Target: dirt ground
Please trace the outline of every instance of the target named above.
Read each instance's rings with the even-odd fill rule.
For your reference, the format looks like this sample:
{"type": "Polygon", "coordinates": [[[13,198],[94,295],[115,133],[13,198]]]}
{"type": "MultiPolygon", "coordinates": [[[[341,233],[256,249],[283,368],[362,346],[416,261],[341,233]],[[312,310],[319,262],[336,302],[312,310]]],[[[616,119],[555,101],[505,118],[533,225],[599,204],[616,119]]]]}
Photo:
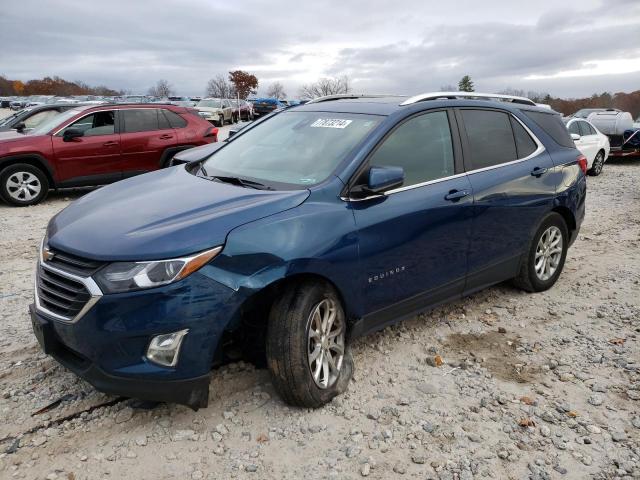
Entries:
{"type": "Polygon", "coordinates": [[[138,479],[321,478],[543,479],[640,479],[640,160],[606,164],[602,176],[588,178],[587,215],[578,239],[569,252],[564,272],[554,289],[540,294],[526,294],[505,283],[360,340],[354,346],[355,375],[347,393],[315,411],[287,407],[273,391],[267,372],[242,363],[230,364],[213,372],[210,407],[194,412],[182,406],[164,405],[151,409],[130,400],[103,395],[40,352],[30,326],[26,308],[31,301],[37,248],[49,218],[84,193],[83,189],[52,194],[44,204],[24,209],[0,206],[0,478],[55,479],[134,478],[138,479]]]}

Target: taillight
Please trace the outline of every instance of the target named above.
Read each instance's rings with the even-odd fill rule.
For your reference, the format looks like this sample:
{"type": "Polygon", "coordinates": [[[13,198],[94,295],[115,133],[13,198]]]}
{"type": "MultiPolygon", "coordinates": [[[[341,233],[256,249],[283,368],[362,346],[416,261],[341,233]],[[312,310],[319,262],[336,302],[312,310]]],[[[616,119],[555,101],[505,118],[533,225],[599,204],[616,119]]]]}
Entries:
{"type": "Polygon", "coordinates": [[[584,155],[580,155],[577,159],[577,162],[580,168],[585,175],[587,171],[587,166],[588,164],[587,159],[584,155]]]}
{"type": "Polygon", "coordinates": [[[208,129],[207,130],[204,136],[205,138],[208,137],[213,137],[213,142],[217,142],[218,140],[218,131],[219,131],[217,127],[212,127],[208,129]]]}

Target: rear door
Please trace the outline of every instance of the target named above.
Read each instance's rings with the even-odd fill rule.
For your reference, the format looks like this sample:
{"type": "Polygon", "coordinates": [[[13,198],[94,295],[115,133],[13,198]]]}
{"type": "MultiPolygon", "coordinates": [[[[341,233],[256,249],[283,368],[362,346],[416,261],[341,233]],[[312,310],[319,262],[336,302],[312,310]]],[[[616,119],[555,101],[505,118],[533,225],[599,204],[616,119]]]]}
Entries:
{"type": "Polygon", "coordinates": [[[587,158],[589,168],[591,167],[599,149],[598,143],[599,139],[595,130],[585,121],[576,121],[579,125],[581,138],[579,139],[582,146],[581,151],[587,158]]]}
{"type": "Polygon", "coordinates": [[[120,110],[121,120],[122,159],[121,167],[124,178],[160,168],[160,162],[165,149],[177,146],[177,135],[160,108],[133,108],[120,110]]]}
{"type": "Polygon", "coordinates": [[[121,178],[120,167],[121,158],[120,143],[120,135],[118,131],[117,110],[104,110],[90,113],[73,122],[52,136],[52,143],[55,156],[58,164],[59,178],[63,184],[76,185],[86,185],[108,183],[121,178]],[[84,136],[65,141],[63,136],[66,129],[74,129],[84,131],[84,136]]]}
{"type": "Polygon", "coordinates": [[[529,242],[543,216],[552,209],[556,186],[556,179],[552,174],[554,166],[550,157],[542,144],[524,124],[508,112],[495,109],[461,109],[457,109],[457,116],[462,132],[465,167],[474,193],[474,215],[468,261],[469,271],[465,290],[469,292],[515,276],[519,267],[521,255],[526,251],[529,242]]]}
{"type": "Polygon", "coordinates": [[[462,172],[459,143],[453,115],[444,110],[419,114],[405,121],[395,128],[371,154],[365,172],[372,166],[398,166],[405,170],[405,182],[401,187],[386,193],[383,197],[351,202],[359,238],[360,264],[360,281],[364,288],[365,331],[378,328],[387,323],[423,307],[461,294],[467,269],[467,254],[471,223],[472,192],[468,177],[462,172]]]}

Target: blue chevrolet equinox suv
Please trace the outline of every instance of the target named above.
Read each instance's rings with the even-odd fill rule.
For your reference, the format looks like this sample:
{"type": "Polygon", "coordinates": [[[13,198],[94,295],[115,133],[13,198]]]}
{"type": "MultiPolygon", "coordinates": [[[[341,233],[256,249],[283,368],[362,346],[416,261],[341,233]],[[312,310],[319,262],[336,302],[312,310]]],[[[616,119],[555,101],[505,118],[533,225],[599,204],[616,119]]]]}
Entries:
{"type": "Polygon", "coordinates": [[[30,308],[33,330],[43,350],[103,392],[149,400],[182,403],[195,409],[207,406],[212,368],[226,361],[247,357],[268,367],[275,388],[287,403],[307,407],[322,406],[347,387],[354,368],[348,344],[354,339],[425,310],[509,279],[529,293],[550,289],[562,271],[568,248],[576,238],[585,213],[586,165],[558,115],[526,98],[461,92],[437,93],[411,97],[373,96],[329,96],[264,117],[238,132],[231,140],[185,154],[186,163],[119,182],[80,197],[51,220],[42,243],[35,282],[35,302],[30,308]]]}

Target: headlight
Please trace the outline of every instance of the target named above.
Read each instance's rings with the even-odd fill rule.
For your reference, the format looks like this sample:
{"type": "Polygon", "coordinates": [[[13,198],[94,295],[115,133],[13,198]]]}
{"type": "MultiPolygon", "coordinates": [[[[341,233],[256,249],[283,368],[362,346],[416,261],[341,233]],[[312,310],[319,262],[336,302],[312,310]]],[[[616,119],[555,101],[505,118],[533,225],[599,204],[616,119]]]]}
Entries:
{"type": "Polygon", "coordinates": [[[116,262],[110,264],[95,274],[94,279],[105,293],[118,293],[155,287],[171,283],[186,277],[203,266],[216,256],[222,250],[221,246],[192,256],[166,260],[143,262],[116,262]]]}

